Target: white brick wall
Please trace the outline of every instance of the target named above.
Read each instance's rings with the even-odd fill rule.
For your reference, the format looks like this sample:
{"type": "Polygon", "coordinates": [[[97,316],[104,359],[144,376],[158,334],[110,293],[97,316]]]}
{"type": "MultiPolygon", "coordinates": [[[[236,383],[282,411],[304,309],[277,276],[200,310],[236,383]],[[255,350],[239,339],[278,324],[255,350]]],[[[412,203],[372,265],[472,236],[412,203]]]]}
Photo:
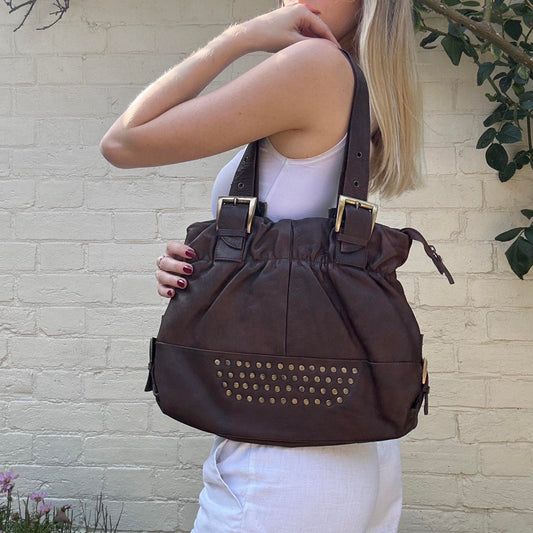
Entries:
{"type": "MultiPolygon", "coordinates": [[[[20,489],[35,489],[41,481],[51,482],[47,490],[61,502],[94,496],[103,489],[112,510],[118,511],[124,501],[123,530],[189,532],[197,509],[202,464],[211,444],[211,437],[163,416],[150,395],[144,393],[148,340],[157,330],[166,302],[155,293],[154,262],[168,238],[183,239],[187,224],[210,217],[210,189],[217,171],[236,151],[192,162],[153,169],[120,170],[111,167],[100,155],[97,143],[118,114],[153,79],[234,22],[247,19],[276,6],[275,0],[157,0],[87,0],[74,3],[62,22],[44,32],[32,29],[46,21],[46,9],[14,34],[15,20],[2,8],[0,32],[0,463],[21,473],[20,489]]],[[[402,443],[405,501],[401,532],[524,533],[533,530],[533,457],[530,446],[533,440],[533,277],[518,281],[505,263],[505,245],[494,243],[493,236],[521,221],[519,209],[532,207],[531,177],[526,169],[506,184],[500,184],[475,145],[492,106],[484,97],[485,88],[475,87],[475,67],[466,58],[455,68],[441,50],[419,51],[418,56],[424,87],[427,174],[424,188],[383,204],[380,221],[393,225],[417,227],[437,247],[457,281],[449,287],[417,245],[399,275],[424,332],[431,373],[430,413],[402,443]]],[[[213,89],[267,56],[260,53],[240,59],[210,84],[213,89]]]]}

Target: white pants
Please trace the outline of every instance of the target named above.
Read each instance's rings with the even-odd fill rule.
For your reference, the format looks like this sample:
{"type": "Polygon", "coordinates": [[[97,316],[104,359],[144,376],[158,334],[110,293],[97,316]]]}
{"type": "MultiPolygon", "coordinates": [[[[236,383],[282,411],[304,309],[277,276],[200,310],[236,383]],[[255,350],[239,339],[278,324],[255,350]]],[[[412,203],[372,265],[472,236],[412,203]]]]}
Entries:
{"type": "Polygon", "coordinates": [[[199,496],[200,508],[191,533],[294,533],[301,531],[308,533],[397,533],[400,519],[402,502],[402,487],[400,451],[398,440],[345,445],[289,448],[237,442],[215,436],[213,447],[203,466],[204,487],[199,496]]]}

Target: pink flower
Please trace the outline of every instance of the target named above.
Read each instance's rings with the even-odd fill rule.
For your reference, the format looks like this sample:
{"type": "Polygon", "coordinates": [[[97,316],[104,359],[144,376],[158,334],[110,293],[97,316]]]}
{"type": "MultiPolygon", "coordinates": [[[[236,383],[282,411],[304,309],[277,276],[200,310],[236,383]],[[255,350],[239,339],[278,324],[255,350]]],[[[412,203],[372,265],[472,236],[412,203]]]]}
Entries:
{"type": "Polygon", "coordinates": [[[32,500],[36,502],[38,502],[43,501],[46,496],[46,493],[43,491],[38,491],[40,492],[32,493],[28,497],[32,500]]]}
{"type": "Polygon", "coordinates": [[[6,493],[10,494],[14,486],[14,480],[20,476],[11,471],[6,472],[0,472],[0,493],[6,493]]]}
{"type": "Polygon", "coordinates": [[[52,508],[52,505],[47,503],[47,504],[42,505],[39,511],[39,513],[41,516],[46,514],[50,512],[52,508]]]}

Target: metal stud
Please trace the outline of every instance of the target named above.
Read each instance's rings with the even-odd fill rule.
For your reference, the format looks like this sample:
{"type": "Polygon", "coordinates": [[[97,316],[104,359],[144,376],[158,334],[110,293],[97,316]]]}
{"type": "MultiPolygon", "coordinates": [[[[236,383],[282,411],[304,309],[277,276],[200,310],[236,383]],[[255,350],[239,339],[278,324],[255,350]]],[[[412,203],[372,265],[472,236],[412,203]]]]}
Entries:
{"type": "Polygon", "coordinates": [[[286,404],[287,401],[285,397],[282,397],[280,400],[281,404],[286,404]]]}
{"type": "Polygon", "coordinates": [[[226,359],[225,362],[226,366],[230,366],[231,365],[231,361],[228,359],[226,359]]]}
{"type": "Polygon", "coordinates": [[[282,370],[284,366],[282,363],[278,363],[277,367],[278,367],[279,370],[282,370]]]}
{"type": "Polygon", "coordinates": [[[316,398],[314,401],[314,402],[316,405],[320,405],[321,402],[319,398],[316,398]]]}
{"type": "Polygon", "coordinates": [[[332,380],[331,377],[327,376],[325,379],[326,383],[331,383],[332,380]]]}
{"type": "Polygon", "coordinates": [[[324,373],[326,370],[327,369],[323,366],[321,366],[319,370],[320,370],[320,372],[324,373]]]}
{"type": "Polygon", "coordinates": [[[335,388],[332,389],[332,394],[336,395],[338,394],[338,390],[335,388]]]}
{"type": "Polygon", "coordinates": [[[247,396],[246,398],[248,402],[252,402],[253,398],[251,395],[247,396]]]}
{"type": "Polygon", "coordinates": [[[327,406],[331,406],[332,405],[332,401],[328,399],[327,401],[326,399],[326,404],[327,406]]]}
{"type": "Polygon", "coordinates": [[[305,370],[305,366],[303,365],[299,365],[299,369],[300,371],[304,371],[305,370]]]}
{"type": "Polygon", "coordinates": [[[352,378],[348,378],[348,382],[349,384],[353,384],[354,383],[354,379],[352,378]]]}
{"type": "Polygon", "coordinates": [[[287,379],[287,375],[283,374],[281,374],[281,379],[284,381],[288,380],[287,379]]]}
{"type": "Polygon", "coordinates": [[[262,367],[262,363],[261,362],[257,362],[256,365],[257,368],[261,368],[262,367]]]}
{"type": "Polygon", "coordinates": [[[292,398],[292,400],[291,401],[293,405],[299,404],[298,403],[298,399],[296,398],[292,398]]]}
{"type": "Polygon", "coordinates": [[[249,361],[245,361],[244,365],[245,365],[246,368],[250,368],[251,367],[251,363],[249,361]]]}
{"type": "Polygon", "coordinates": [[[281,389],[280,386],[276,385],[274,388],[275,392],[280,392],[281,389]]]}
{"type": "Polygon", "coordinates": [[[293,364],[289,364],[288,367],[288,369],[292,371],[295,368],[293,364]]]}
{"type": "Polygon", "coordinates": [[[236,394],[235,398],[238,400],[241,400],[242,399],[242,395],[240,394],[236,394]]]}
{"type": "Polygon", "coordinates": [[[265,384],[264,387],[265,390],[268,391],[270,390],[270,386],[269,384],[265,384]]]}
{"type": "Polygon", "coordinates": [[[246,376],[247,375],[243,372],[240,372],[239,375],[240,378],[245,378],[246,376]]]}
{"type": "Polygon", "coordinates": [[[349,393],[349,389],[348,388],[344,388],[343,391],[344,394],[348,394],[349,393]]]}
{"type": "Polygon", "coordinates": [[[218,366],[222,363],[221,362],[219,359],[215,359],[214,362],[215,365],[218,366]]]}
{"type": "Polygon", "coordinates": [[[315,370],[315,366],[314,365],[310,365],[309,367],[309,371],[311,371],[311,372],[315,370]]]}
{"type": "Polygon", "coordinates": [[[358,372],[357,368],[353,367],[355,368],[350,369],[352,370],[352,374],[357,374],[358,372]]]}
{"type": "Polygon", "coordinates": [[[243,389],[248,389],[249,387],[248,383],[244,382],[242,385],[243,389]]]}
{"type": "Polygon", "coordinates": [[[272,363],[268,362],[265,364],[265,367],[269,369],[272,368],[272,363]]]}
{"type": "Polygon", "coordinates": [[[327,391],[326,388],[321,388],[320,390],[321,394],[326,394],[327,391]]]}
{"type": "Polygon", "coordinates": [[[337,370],[335,366],[332,366],[331,368],[331,372],[335,373],[337,370]]]}
{"type": "Polygon", "coordinates": [[[260,373],[262,374],[259,374],[260,379],[263,380],[267,377],[266,376],[264,373],[260,373]]]}
{"type": "Polygon", "coordinates": [[[321,380],[319,376],[315,376],[314,379],[315,382],[319,383],[321,380]]]}
{"type": "Polygon", "coordinates": [[[304,405],[309,405],[310,401],[309,403],[309,399],[305,398],[303,401],[304,405]]]}
{"type": "Polygon", "coordinates": [[[251,379],[254,379],[256,375],[255,372],[250,372],[249,376],[250,376],[251,379]]]}
{"type": "Polygon", "coordinates": [[[294,375],[292,377],[292,381],[296,381],[298,380],[298,376],[294,375]]]}
{"type": "Polygon", "coordinates": [[[265,401],[264,396],[263,398],[262,396],[258,398],[259,403],[264,403],[265,401]]]}
{"type": "Polygon", "coordinates": [[[337,397],[337,403],[343,403],[343,401],[342,397],[337,397]]]}
{"type": "Polygon", "coordinates": [[[242,366],[242,361],[238,360],[237,359],[236,364],[238,367],[242,366]]]}
{"type": "Polygon", "coordinates": [[[339,377],[338,379],[337,377],[337,383],[341,384],[343,383],[343,379],[339,377]]]}
{"type": "Polygon", "coordinates": [[[225,388],[227,388],[228,385],[226,381],[223,381],[222,383],[222,387],[225,388]]]}
{"type": "Polygon", "coordinates": [[[292,391],[292,387],[291,385],[287,385],[286,387],[286,391],[288,391],[288,392],[292,391]]]}
{"type": "Polygon", "coordinates": [[[222,377],[223,375],[222,371],[217,371],[217,375],[218,377],[222,377]]]}
{"type": "Polygon", "coordinates": [[[308,382],[309,381],[309,377],[306,375],[304,375],[302,379],[303,379],[304,382],[308,382]]]}
{"type": "Polygon", "coordinates": [[[253,390],[257,390],[259,389],[259,385],[254,383],[252,386],[253,390]]]}
{"type": "Polygon", "coordinates": [[[274,373],[271,377],[272,381],[276,381],[277,379],[277,375],[275,374],[274,373]]]}
{"type": "Polygon", "coordinates": [[[309,392],[311,393],[315,393],[315,388],[313,387],[309,387],[309,392]]]}
{"type": "Polygon", "coordinates": [[[234,388],[238,388],[239,386],[239,382],[234,382],[234,388]]]}
{"type": "Polygon", "coordinates": [[[342,373],[347,373],[347,369],[346,367],[342,367],[341,370],[342,373]]]}
{"type": "Polygon", "coordinates": [[[271,397],[269,400],[271,404],[275,404],[275,398],[271,397]]]}
{"type": "Polygon", "coordinates": [[[299,391],[303,393],[304,391],[305,393],[305,388],[304,386],[300,386],[298,389],[299,391]]]}
{"type": "Polygon", "coordinates": [[[226,394],[227,396],[231,396],[232,395],[232,391],[230,390],[226,390],[226,394]]]}
{"type": "Polygon", "coordinates": [[[228,376],[229,378],[233,378],[234,376],[233,372],[228,372],[228,376]]]}

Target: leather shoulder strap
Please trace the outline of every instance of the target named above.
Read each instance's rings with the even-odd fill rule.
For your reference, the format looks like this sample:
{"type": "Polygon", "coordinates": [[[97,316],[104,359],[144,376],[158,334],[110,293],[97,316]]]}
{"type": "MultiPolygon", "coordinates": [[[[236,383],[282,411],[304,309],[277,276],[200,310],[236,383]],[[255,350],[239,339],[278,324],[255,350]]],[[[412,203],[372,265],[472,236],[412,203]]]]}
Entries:
{"type": "MultiPolygon", "coordinates": [[[[346,51],[341,49],[349,61],[354,72],[355,84],[349,128],[345,147],[343,164],[339,182],[338,193],[344,195],[357,198],[361,200],[366,200],[368,196],[370,144],[370,113],[368,88],[363,72],[346,51]]],[[[231,185],[230,196],[250,196],[257,197],[258,193],[257,171],[259,139],[248,144],[238,167],[231,185]]]]}

